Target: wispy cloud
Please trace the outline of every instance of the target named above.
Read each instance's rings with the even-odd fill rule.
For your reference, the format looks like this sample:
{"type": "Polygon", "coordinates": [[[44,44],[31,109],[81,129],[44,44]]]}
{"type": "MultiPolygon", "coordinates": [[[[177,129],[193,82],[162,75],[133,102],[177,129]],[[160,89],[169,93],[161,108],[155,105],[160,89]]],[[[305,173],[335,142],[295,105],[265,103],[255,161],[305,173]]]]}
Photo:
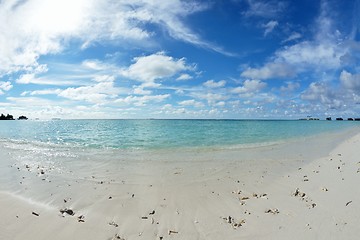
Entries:
{"type": "MultiPolygon", "coordinates": [[[[274,53],[270,60],[261,67],[257,67],[255,68],[249,67],[242,72],[240,76],[256,79],[287,78],[292,78],[303,72],[319,72],[341,68],[341,59],[348,51],[345,45],[341,45],[338,40],[340,37],[337,33],[337,29],[333,26],[331,18],[331,11],[326,1],[323,1],[321,5],[321,11],[319,15],[315,20],[312,28],[314,33],[311,40],[304,40],[278,49],[274,53]]],[[[287,39],[284,41],[286,42],[300,38],[301,35],[294,33],[287,39]]],[[[273,23],[269,25],[270,28],[277,25],[273,23]]]]}
{"type": "Polygon", "coordinates": [[[265,37],[275,29],[275,27],[276,27],[280,24],[276,21],[272,20],[267,23],[262,25],[263,28],[265,29],[264,34],[265,37]]]}
{"type": "Polygon", "coordinates": [[[98,42],[105,43],[120,44],[125,41],[147,41],[157,34],[146,27],[150,24],[154,24],[163,27],[171,37],[191,44],[227,55],[232,55],[221,47],[203,39],[182,20],[189,15],[208,9],[209,5],[198,2],[186,2],[178,0],[165,1],[136,0],[116,1],[106,0],[102,1],[90,0],[55,0],[51,1],[33,0],[26,1],[16,0],[0,1],[0,22],[5,23],[0,25],[0,76],[19,71],[25,71],[32,73],[31,68],[37,65],[40,57],[49,54],[57,54],[63,51],[68,47],[71,40],[75,40],[80,43],[82,49],[90,47],[98,42]]]}
{"type": "Polygon", "coordinates": [[[247,17],[255,17],[272,18],[276,17],[286,9],[287,5],[285,2],[281,1],[275,1],[255,0],[247,0],[248,5],[248,9],[242,13],[247,17]]]}
{"type": "Polygon", "coordinates": [[[297,32],[293,32],[289,37],[282,41],[282,43],[285,43],[293,41],[301,38],[302,36],[301,34],[297,32]]]}
{"type": "Polygon", "coordinates": [[[22,74],[17,80],[16,78],[16,83],[21,84],[28,84],[47,85],[67,86],[72,85],[79,85],[80,83],[79,81],[71,80],[64,80],[63,77],[59,76],[54,76],[54,78],[48,77],[50,76],[44,77],[37,77],[36,74],[30,73],[26,73],[28,74],[22,74]]]}
{"type": "Polygon", "coordinates": [[[356,0],[354,3],[353,9],[352,30],[350,35],[350,39],[353,40],[355,40],[357,35],[360,34],[360,17],[358,13],[360,12],[360,1],[358,0],[356,0]]]}

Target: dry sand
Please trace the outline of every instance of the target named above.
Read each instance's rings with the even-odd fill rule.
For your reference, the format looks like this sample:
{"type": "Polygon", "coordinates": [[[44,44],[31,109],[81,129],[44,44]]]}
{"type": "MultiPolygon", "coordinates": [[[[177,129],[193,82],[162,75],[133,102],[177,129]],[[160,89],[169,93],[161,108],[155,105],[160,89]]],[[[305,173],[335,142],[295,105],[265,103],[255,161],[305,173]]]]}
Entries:
{"type": "Polygon", "coordinates": [[[41,165],[28,159],[16,162],[12,157],[18,149],[12,149],[5,146],[0,147],[1,171],[0,184],[0,239],[27,239],[31,240],[54,239],[126,239],[182,239],[186,240],[203,239],[359,239],[360,214],[360,159],[359,155],[360,143],[360,134],[346,132],[307,139],[301,139],[289,143],[255,148],[206,151],[139,153],[124,157],[114,156],[120,159],[116,164],[107,161],[107,155],[88,156],[87,161],[78,161],[71,164],[71,159],[59,169],[55,162],[45,162],[41,165]],[[134,158],[126,161],[125,157],[134,158]]]}

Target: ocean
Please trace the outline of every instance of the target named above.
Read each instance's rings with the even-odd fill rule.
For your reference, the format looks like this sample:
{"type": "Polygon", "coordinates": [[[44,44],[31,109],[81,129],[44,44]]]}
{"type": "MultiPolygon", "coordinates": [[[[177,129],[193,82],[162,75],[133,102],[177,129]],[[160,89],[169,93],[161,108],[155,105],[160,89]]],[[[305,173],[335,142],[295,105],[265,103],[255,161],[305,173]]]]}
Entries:
{"type": "Polygon", "coordinates": [[[0,121],[0,141],[8,141],[39,144],[51,144],[55,146],[63,146],[96,149],[148,150],[157,150],[183,148],[235,148],[250,145],[265,144],[285,141],[302,137],[306,137],[323,133],[339,131],[348,128],[359,126],[360,122],[350,121],[308,121],[286,120],[67,120],[29,121],[0,121]]]}

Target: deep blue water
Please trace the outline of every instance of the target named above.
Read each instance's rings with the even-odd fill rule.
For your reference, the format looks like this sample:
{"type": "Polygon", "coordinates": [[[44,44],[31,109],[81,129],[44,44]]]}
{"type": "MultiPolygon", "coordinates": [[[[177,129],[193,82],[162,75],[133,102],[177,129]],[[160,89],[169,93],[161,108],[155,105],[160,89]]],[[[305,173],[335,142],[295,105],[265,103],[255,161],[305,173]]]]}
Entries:
{"type": "Polygon", "coordinates": [[[283,141],[287,139],[309,136],[328,132],[337,131],[353,127],[360,126],[360,122],[344,121],[297,121],[275,120],[65,120],[43,121],[29,121],[0,121],[0,139],[7,140],[7,139],[24,141],[29,142],[36,142],[51,143],[70,146],[98,148],[135,149],[164,149],[184,147],[223,147],[240,145],[245,144],[254,144],[278,141],[283,141]]]}

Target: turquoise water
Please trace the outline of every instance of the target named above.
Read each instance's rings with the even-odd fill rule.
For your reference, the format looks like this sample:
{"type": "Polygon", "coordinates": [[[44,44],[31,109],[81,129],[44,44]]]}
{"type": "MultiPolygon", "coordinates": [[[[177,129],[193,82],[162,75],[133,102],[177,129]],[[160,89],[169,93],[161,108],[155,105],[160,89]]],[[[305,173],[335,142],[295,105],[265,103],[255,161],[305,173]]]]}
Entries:
{"type": "Polygon", "coordinates": [[[0,121],[0,139],[7,140],[47,143],[79,147],[102,148],[129,149],[166,149],[188,147],[227,147],[236,146],[244,144],[255,144],[282,141],[293,138],[304,137],[329,132],[337,131],[352,127],[359,126],[360,122],[344,121],[291,121],[269,120],[57,120],[55,121],[0,121]]]}

